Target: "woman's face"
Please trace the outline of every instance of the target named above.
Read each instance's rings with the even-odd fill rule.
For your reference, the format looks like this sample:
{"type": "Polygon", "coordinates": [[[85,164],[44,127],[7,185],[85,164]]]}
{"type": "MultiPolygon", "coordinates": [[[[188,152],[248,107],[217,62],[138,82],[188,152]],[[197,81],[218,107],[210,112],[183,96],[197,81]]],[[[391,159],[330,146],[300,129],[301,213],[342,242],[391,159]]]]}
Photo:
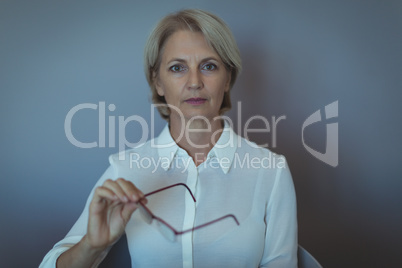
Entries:
{"type": "Polygon", "coordinates": [[[173,116],[184,116],[185,119],[189,119],[195,116],[201,116],[210,120],[219,115],[219,111],[223,100],[224,93],[229,90],[230,82],[230,72],[225,68],[224,64],[217,53],[209,46],[202,33],[181,30],[174,33],[166,42],[163,52],[160,67],[155,82],[156,89],[158,94],[165,97],[167,104],[177,107],[180,111],[170,108],[171,112],[170,119],[173,116]]]}

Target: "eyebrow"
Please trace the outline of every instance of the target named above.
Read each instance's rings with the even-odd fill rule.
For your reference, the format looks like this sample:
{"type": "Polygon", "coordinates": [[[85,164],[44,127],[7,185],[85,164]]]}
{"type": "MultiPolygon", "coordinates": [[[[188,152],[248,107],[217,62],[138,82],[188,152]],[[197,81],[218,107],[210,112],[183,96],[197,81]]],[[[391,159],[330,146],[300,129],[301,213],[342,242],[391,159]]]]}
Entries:
{"type": "MultiPolygon", "coordinates": [[[[176,61],[177,62],[181,63],[185,63],[186,61],[185,59],[179,58],[175,58],[171,60],[166,63],[169,64],[176,61]]],[[[213,57],[209,57],[202,59],[201,62],[205,62],[211,60],[213,60],[219,62],[219,60],[217,58],[213,57]]]]}

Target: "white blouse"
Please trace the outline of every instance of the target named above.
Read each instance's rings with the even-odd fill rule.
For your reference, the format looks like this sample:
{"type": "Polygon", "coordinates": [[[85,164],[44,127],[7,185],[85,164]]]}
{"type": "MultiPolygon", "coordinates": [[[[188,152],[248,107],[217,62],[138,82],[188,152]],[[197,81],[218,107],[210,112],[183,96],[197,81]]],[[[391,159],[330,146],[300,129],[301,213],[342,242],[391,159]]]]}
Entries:
{"type": "MultiPolygon", "coordinates": [[[[184,187],[175,187],[147,197],[148,201],[147,207],[157,216],[164,220],[180,232],[229,214],[235,215],[239,222],[239,227],[231,217],[203,228],[178,236],[176,242],[171,242],[162,235],[154,223],[150,225],[145,222],[138,211],[134,212],[126,228],[127,241],[133,267],[186,267],[263,267],[288,268],[297,267],[297,225],[295,192],[290,172],[283,156],[277,155],[246,140],[235,134],[226,121],[225,128],[217,143],[209,153],[206,161],[197,167],[190,156],[173,141],[167,125],[157,139],[151,140],[136,148],[110,156],[110,166],[97,183],[94,188],[103,184],[106,179],[124,178],[131,181],[145,193],[176,183],[184,183],[191,189],[196,199],[195,203],[184,187]]],[[[58,257],[82,238],[87,231],[88,207],[93,195],[92,191],[81,215],[66,237],[55,245],[53,249],[46,255],[40,267],[54,267],[58,257]]]]}

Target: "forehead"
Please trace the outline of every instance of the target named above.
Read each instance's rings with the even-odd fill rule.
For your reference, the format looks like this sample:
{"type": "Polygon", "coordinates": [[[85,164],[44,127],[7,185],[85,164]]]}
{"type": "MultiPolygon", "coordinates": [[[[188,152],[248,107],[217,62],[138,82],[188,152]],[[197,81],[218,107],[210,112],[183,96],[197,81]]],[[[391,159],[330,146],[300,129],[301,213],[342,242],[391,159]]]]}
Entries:
{"type": "Polygon", "coordinates": [[[210,57],[215,57],[220,60],[219,56],[216,52],[209,44],[201,32],[194,32],[186,30],[181,30],[174,33],[170,36],[166,42],[163,51],[162,60],[170,60],[170,58],[184,58],[195,57],[199,58],[210,57]]]}

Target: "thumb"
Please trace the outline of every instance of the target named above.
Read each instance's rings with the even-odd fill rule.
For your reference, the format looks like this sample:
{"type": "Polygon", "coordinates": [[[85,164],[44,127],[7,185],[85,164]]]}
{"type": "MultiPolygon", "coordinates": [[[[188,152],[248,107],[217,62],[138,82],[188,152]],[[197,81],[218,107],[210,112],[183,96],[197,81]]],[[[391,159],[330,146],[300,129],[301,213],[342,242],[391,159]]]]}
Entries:
{"type": "Polygon", "coordinates": [[[131,202],[130,203],[126,203],[122,211],[122,216],[125,223],[126,224],[130,219],[132,214],[138,207],[139,206],[135,203],[131,202]]]}

